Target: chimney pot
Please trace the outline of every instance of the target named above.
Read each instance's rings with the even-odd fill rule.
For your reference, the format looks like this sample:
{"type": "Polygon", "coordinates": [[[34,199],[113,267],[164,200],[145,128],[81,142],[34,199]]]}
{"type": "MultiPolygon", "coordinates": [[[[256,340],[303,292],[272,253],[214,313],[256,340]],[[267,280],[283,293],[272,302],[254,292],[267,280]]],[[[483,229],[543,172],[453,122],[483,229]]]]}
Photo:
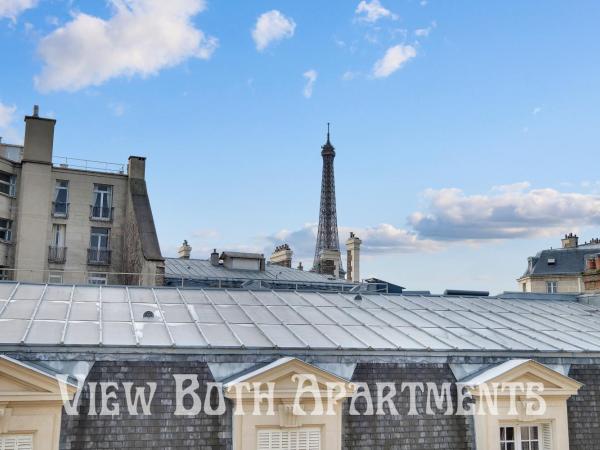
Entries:
{"type": "Polygon", "coordinates": [[[39,117],[39,105],[34,105],[33,110],[33,117],[39,117]]]}
{"type": "Polygon", "coordinates": [[[187,240],[184,240],[182,245],[181,246],[178,251],[179,257],[179,258],[184,259],[189,259],[191,254],[192,248],[188,243],[187,240]]]}
{"type": "Polygon", "coordinates": [[[214,249],[210,256],[210,261],[211,265],[216,266],[220,265],[219,264],[219,253],[214,249]]]}

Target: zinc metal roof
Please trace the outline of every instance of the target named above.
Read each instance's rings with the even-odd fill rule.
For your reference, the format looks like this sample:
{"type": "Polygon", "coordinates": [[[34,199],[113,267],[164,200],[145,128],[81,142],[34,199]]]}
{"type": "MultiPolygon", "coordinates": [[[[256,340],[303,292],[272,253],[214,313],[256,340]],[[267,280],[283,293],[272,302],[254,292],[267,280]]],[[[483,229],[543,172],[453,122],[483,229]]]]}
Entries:
{"type": "Polygon", "coordinates": [[[332,278],[313,272],[307,271],[271,264],[266,264],[264,271],[254,270],[232,269],[226,267],[222,265],[216,266],[212,265],[209,260],[173,258],[165,258],[165,277],[170,278],[203,279],[220,279],[224,280],[237,279],[275,281],[285,281],[301,283],[349,284],[346,280],[332,278]]]}
{"type": "Polygon", "coordinates": [[[528,276],[567,275],[578,275],[585,271],[585,261],[587,256],[600,253],[600,245],[596,244],[583,244],[575,248],[564,248],[541,250],[533,259],[533,264],[526,271],[523,276],[528,276]],[[554,259],[554,264],[549,264],[548,259],[554,259]]]}
{"type": "Polygon", "coordinates": [[[410,296],[361,293],[362,300],[356,300],[354,294],[284,291],[92,286],[44,285],[4,282],[0,286],[0,345],[23,345],[135,347],[222,348],[401,350],[467,351],[600,352],[600,311],[596,306],[566,301],[437,296],[410,296]],[[153,318],[143,317],[148,310],[152,312],[153,318]]]}

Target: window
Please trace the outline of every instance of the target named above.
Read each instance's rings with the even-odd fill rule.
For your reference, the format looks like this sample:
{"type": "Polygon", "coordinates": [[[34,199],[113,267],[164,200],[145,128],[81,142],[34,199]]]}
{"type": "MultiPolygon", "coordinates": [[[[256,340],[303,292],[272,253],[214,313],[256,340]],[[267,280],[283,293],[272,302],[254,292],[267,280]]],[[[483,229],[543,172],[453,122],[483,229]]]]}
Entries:
{"type": "Polygon", "coordinates": [[[0,280],[11,280],[11,277],[13,270],[7,267],[0,267],[0,280]]]}
{"type": "Polygon", "coordinates": [[[7,435],[3,436],[0,436],[0,450],[32,450],[33,446],[33,441],[32,436],[28,435],[7,435]]]}
{"type": "Polygon", "coordinates": [[[269,450],[273,449],[282,450],[321,450],[321,435],[320,430],[316,428],[304,429],[286,429],[264,430],[259,430],[257,437],[257,450],[269,450]]]}
{"type": "Polygon", "coordinates": [[[16,192],[16,178],[14,175],[3,172],[0,172],[0,192],[11,196],[15,196],[16,192]]]}
{"type": "Polygon", "coordinates": [[[48,283],[51,284],[62,284],[63,282],[63,274],[60,272],[50,272],[49,276],[48,277],[48,283]]]}
{"type": "Polygon", "coordinates": [[[7,219],[4,219],[0,218],[0,240],[6,241],[10,241],[12,236],[12,221],[7,219]]]}
{"type": "Polygon", "coordinates": [[[90,247],[88,250],[88,264],[110,265],[110,250],[109,246],[110,230],[109,228],[91,227],[90,243],[90,247]]]}
{"type": "Polygon", "coordinates": [[[98,220],[112,220],[112,186],[99,184],[94,184],[93,199],[93,203],[91,209],[91,218],[98,220]]]}
{"type": "Polygon", "coordinates": [[[66,258],[66,248],[65,244],[66,234],[66,224],[53,224],[52,233],[52,239],[50,244],[49,251],[48,260],[51,262],[61,263],[65,262],[66,258]]]}
{"type": "Polygon", "coordinates": [[[553,294],[557,293],[558,287],[558,281],[547,281],[546,284],[546,289],[547,293],[552,294],[553,294]]]}
{"type": "Polygon", "coordinates": [[[539,425],[505,426],[500,427],[500,450],[543,450],[551,448],[550,431],[550,424],[539,425]]]}
{"type": "Polygon", "coordinates": [[[88,284],[95,285],[106,285],[107,283],[107,274],[101,273],[90,273],[88,277],[88,284]]]}
{"type": "Polygon", "coordinates": [[[522,283],[522,292],[527,292],[527,285],[526,283],[522,283]]]}
{"type": "Polygon", "coordinates": [[[68,217],[69,201],[69,181],[65,180],[56,180],[52,213],[56,217],[68,217]]]}

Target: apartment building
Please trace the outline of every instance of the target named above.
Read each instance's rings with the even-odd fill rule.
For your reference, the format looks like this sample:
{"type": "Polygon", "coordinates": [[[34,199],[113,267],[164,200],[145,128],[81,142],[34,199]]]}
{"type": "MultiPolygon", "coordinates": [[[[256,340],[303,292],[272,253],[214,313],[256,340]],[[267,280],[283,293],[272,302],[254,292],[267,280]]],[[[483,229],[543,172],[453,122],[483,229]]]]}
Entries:
{"type": "Polygon", "coordinates": [[[106,284],[161,284],[164,265],[156,233],[145,181],[145,157],[129,156],[127,168],[123,165],[68,159],[58,160],[53,154],[55,119],[40,117],[37,105],[32,115],[25,117],[25,137],[23,146],[0,144],[0,265],[2,278],[33,282],[106,284]]]}

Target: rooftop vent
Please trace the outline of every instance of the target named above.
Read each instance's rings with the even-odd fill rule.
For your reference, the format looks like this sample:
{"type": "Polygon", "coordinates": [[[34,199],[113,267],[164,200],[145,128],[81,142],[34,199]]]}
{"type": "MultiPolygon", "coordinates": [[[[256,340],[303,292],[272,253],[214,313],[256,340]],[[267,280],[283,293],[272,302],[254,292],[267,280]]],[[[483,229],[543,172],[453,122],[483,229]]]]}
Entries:
{"type": "Polygon", "coordinates": [[[360,301],[362,300],[362,296],[359,294],[357,294],[354,298],[355,301],[360,301]]]}
{"type": "Polygon", "coordinates": [[[154,317],[154,313],[152,311],[148,310],[143,313],[143,318],[146,319],[153,319],[154,317]]]}
{"type": "Polygon", "coordinates": [[[483,291],[467,290],[449,289],[444,291],[444,295],[449,296],[468,296],[485,297],[489,296],[489,291],[483,291]]]}

